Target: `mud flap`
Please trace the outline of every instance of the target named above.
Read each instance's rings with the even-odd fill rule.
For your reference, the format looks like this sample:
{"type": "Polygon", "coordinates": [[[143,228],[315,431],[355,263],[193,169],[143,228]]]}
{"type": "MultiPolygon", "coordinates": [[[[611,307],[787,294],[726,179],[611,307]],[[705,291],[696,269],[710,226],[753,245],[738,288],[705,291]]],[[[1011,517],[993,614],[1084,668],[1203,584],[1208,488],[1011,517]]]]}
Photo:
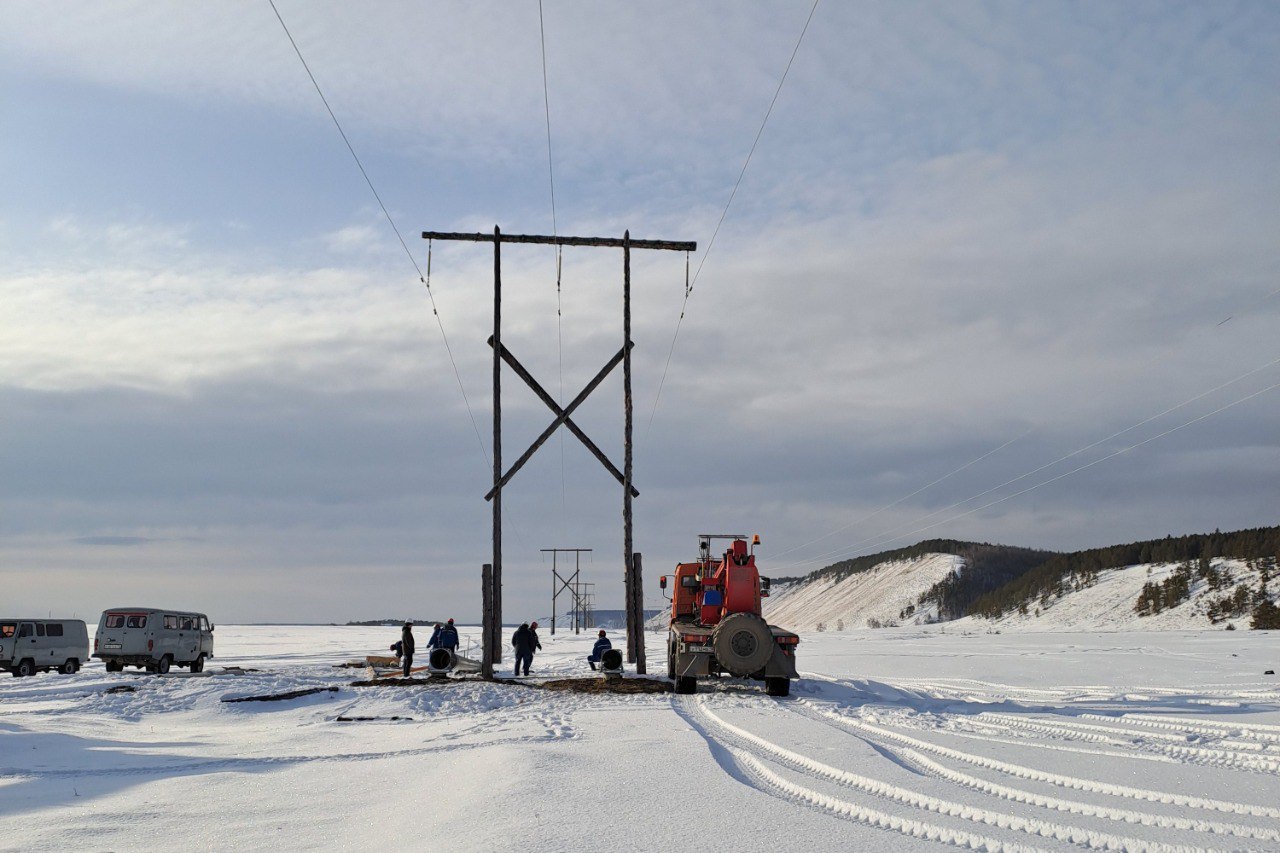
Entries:
{"type": "Polygon", "coordinates": [[[798,673],[795,667],[795,656],[785,654],[781,647],[775,644],[772,655],[765,668],[764,673],[765,677],[776,677],[799,678],[798,673]]]}

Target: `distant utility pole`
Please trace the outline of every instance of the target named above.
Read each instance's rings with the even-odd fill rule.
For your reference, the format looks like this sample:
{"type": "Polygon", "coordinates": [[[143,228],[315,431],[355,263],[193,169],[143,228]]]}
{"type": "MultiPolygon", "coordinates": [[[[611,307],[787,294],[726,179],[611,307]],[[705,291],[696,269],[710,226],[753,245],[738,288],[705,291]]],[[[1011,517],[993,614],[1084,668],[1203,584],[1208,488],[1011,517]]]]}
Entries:
{"type": "Polygon", "coordinates": [[[581,624],[582,600],[580,584],[580,554],[593,552],[591,548],[543,548],[540,552],[553,554],[552,613],[550,634],[554,635],[556,631],[556,606],[559,595],[567,592],[571,599],[574,633],[579,635],[581,624]],[[575,555],[575,569],[572,575],[565,577],[559,576],[557,561],[559,553],[571,553],[575,555]]]}
{"type": "Polygon", "coordinates": [[[623,561],[627,620],[628,660],[635,663],[638,675],[646,672],[643,631],[643,599],[640,555],[633,550],[632,499],[639,494],[632,484],[633,449],[632,445],[633,415],[631,368],[631,250],[697,251],[697,242],[641,239],[632,240],[628,231],[620,238],[503,234],[496,225],[492,234],[422,231],[422,239],[484,243],[492,243],[494,256],[493,291],[493,333],[488,342],[493,349],[492,375],[493,389],[493,486],[485,498],[492,501],[492,562],[481,592],[489,603],[486,613],[488,623],[483,631],[486,643],[485,661],[489,664],[501,661],[502,575],[502,488],[561,425],[574,434],[623,487],[623,561]],[[623,268],[622,345],[618,352],[565,408],[543,388],[502,342],[502,305],[501,245],[514,243],[622,249],[623,268]],[[502,412],[501,365],[505,362],[556,415],[553,421],[514,464],[504,472],[502,458],[502,412]],[[624,464],[620,471],[571,419],[573,413],[620,362],[623,370],[624,464]]]}

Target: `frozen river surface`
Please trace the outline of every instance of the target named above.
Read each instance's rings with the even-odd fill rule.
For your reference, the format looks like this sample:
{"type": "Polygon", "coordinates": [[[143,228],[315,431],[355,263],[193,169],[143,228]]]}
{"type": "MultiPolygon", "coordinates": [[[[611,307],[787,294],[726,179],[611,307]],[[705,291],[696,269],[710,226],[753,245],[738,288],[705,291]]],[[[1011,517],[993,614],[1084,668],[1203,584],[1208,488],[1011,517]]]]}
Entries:
{"type": "MultiPolygon", "coordinates": [[[[750,681],[703,684],[697,696],[577,694],[468,680],[411,687],[352,687],[363,671],[334,666],[384,651],[399,633],[393,628],[218,626],[216,657],[202,677],[107,673],[96,662],[77,674],[0,679],[0,850],[264,849],[555,850],[846,850],[969,849],[1280,849],[1280,678],[1280,634],[1252,632],[997,634],[921,628],[812,634],[798,647],[802,678],[789,699],[770,699],[750,681]],[[226,703],[222,699],[315,688],[338,688],[286,701],[226,703]]],[[[595,636],[559,633],[535,660],[535,677],[589,676],[583,660],[595,636]]],[[[665,669],[662,637],[648,635],[652,671],[665,669]]]]}

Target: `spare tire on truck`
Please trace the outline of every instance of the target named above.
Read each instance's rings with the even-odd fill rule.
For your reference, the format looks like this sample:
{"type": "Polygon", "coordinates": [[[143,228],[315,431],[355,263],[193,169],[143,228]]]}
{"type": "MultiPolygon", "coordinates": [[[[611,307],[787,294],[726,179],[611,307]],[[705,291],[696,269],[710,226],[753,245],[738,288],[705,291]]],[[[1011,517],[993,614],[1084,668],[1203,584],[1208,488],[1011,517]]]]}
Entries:
{"type": "Polygon", "coordinates": [[[748,677],[762,670],[772,655],[774,639],[770,628],[760,616],[752,613],[738,612],[725,617],[715,628],[712,635],[712,644],[717,660],[722,668],[735,676],[748,677]]]}

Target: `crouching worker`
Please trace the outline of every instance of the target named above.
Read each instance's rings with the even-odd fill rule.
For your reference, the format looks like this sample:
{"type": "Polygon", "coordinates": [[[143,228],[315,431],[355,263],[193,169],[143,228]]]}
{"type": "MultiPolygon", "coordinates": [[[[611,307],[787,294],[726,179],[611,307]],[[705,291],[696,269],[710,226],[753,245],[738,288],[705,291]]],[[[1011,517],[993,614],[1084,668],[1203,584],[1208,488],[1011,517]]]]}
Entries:
{"type": "Polygon", "coordinates": [[[605,651],[612,649],[611,641],[607,638],[605,629],[601,629],[598,633],[598,638],[594,645],[592,653],[587,659],[592,671],[597,669],[596,664],[600,662],[602,656],[605,651]]]}

